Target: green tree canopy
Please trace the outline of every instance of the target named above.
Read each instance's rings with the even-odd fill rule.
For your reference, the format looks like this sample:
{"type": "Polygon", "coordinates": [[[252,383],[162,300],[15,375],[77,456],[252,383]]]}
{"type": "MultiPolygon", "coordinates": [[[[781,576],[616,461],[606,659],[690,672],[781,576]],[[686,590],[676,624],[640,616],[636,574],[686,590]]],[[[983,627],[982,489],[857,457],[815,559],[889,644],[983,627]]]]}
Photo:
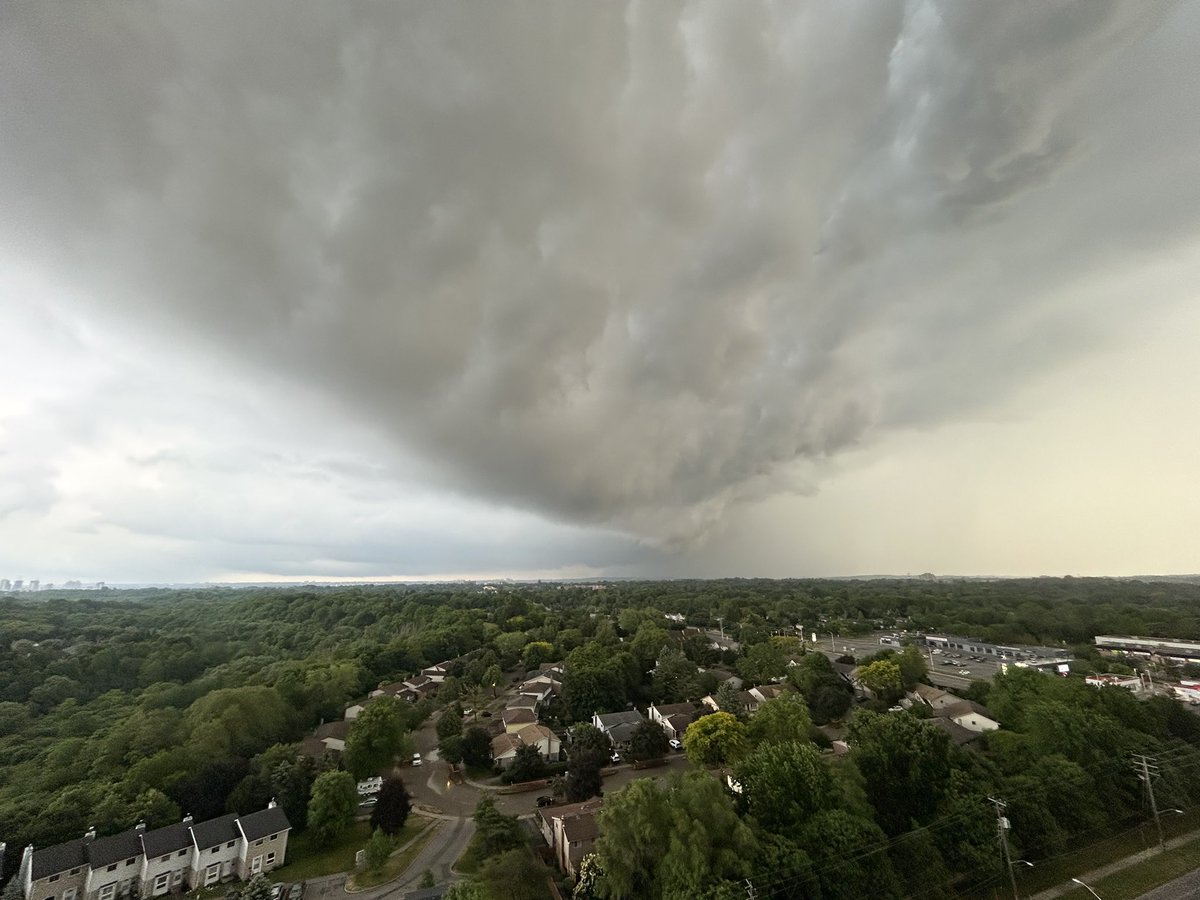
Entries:
{"type": "Polygon", "coordinates": [[[376,803],[372,809],[370,820],[371,827],[393,837],[402,830],[411,811],[411,799],[402,779],[393,776],[385,779],[377,796],[376,803]]]}
{"type": "Polygon", "coordinates": [[[841,792],[819,752],[810,745],[792,741],[768,743],[761,746],[735,766],[733,776],[741,787],[741,801],[762,827],[774,833],[795,835],[811,817],[822,811],[837,808],[843,803],[841,792]]]}
{"type": "Polygon", "coordinates": [[[631,736],[627,756],[631,761],[639,762],[663,758],[669,751],[670,747],[669,740],[663,728],[658,722],[647,719],[641,722],[634,730],[631,736]]]}
{"type": "Polygon", "coordinates": [[[337,838],[352,824],[358,801],[354,778],[348,772],[330,771],[319,775],[314,782],[308,810],[308,827],[319,840],[329,843],[337,838]]]}
{"type": "Polygon", "coordinates": [[[767,743],[794,742],[807,742],[812,723],[806,703],[798,693],[788,691],[764,703],[750,721],[747,727],[747,735],[750,743],[755,746],[767,743]]]}
{"type": "Polygon", "coordinates": [[[398,754],[407,755],[410,750],[398,701],[388,698],[380,698],[368,704],[352,725],[346,741],[345,760],[348,768],[358,779],[373,776],[391,768],[398,754]]]}
{"type": "Polygon", "coordinates": [[[879,714],[862,710],[852,720],[848,734],[853,760],[863,776],[866,793],[875,811],[876,820],[890,836],[909,830],[914,824],[923,825],[933,820],[949,783],[951,769],[949,739],[945,733],[921,720],[906,714],[879,714]]]}
{"type": "Polygon", "coordinates": [[[708,766],[728,765],[737,761],[744,753],[747,747],[746,728],[735,716],[725,712],[719,712],[701,717],[690,725],[684,735],[683,744],[689,760],[699,765],[708,766]]]}

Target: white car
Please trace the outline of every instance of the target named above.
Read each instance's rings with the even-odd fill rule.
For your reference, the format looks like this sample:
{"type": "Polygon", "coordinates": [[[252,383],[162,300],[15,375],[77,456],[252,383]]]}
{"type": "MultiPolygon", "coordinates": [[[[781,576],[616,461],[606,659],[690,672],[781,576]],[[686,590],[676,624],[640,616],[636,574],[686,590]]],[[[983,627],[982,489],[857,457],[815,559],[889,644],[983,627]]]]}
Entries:
{"type": "Polygon", "coordinates": [[[669,745],[672,750],[678,751],[682,749],[682,743],[677,739],[669,739],[669,745]]]}
{"type": "Polygon", "coordinates": [[[412,758],[412,766],[421,766],[423,761],[420,753],[414,752],[412,758]]]}
{"type": "Polygon", "coordinates": [[[615,750],[611,755],[611,762],[615,764],[616,763],[620,763],[622,760],[621,754],[615,750]]]}

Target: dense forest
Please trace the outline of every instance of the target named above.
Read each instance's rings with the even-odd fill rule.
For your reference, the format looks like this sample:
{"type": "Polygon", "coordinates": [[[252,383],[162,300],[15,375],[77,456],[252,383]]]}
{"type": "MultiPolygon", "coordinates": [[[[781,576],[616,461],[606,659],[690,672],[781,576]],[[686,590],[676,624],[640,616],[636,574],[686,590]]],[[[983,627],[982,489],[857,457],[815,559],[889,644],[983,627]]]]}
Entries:
{"type": "MultiPolygon", "coordinates": [[[[25,844],[44,846],[77,837],[92,825],[105,834],[144,820],[151,829],[189,812],[197,818],[256,808],[276,795],[301,829],[309,792],[324,763],[298,759],[294,745],[320,722],[340,717],[349,700],[437,661],[460,658],[444,700],[479,690],[494,666],[513,675],[555,658],[568,661],[565,688],[555,724],[566,726],[600,711],[696,697],[717,687],[711,668],[719,665],[755,681],[782,677],[782,651],[795,643],[796,629],[846,634],[890,627],[967,634],[987,640],[1068,646],[1094,657],[1087,644],[1099,632],[1200,639],[1200,586],[1182,583],[1070,578],[991,581],[691,581],[578,584],[382,586],[78,592],[0,597],[0,838],[8,842],[7,878],[25,844]],[[741,651],[716,651],[703,639],[681,637],[685,625],[716,627],[741,641],[741,651]]],[[[911,717],[857,715],[850,726],[855,762],[813,762],[810,724],[836,718],[839,703],[818,667],[788,677],[804,700],[805,728],[786,741],[749,727],[739,752],[719,761],[737,769],[746,788],[739,798],[690,777],[668,789],[641,787],[612,800],[605,822],[650,817],[666,841],[650,868],[630,873],[616,826],[602,835],[599,856],[611,865],[597,896],[699,896],[681,873],[702,872],[718,887],[763,872],[776,872],[782,896],[854,896],[845,885],[874,883],[876,896],[903,896],[919,878],[948,890],[966,873],[995,878],[994,823],[985,797],[1000,790],[1010,796],[1017,852],[1049,854],[1077,835],[1102,833],[1141,813],[1140,787],[1126,759],[1130,752],[1156,753],[1163,759],[1164,802],[1190,807],[1200,801],[1200,719],[1165,697],[1142,703],[1120,689],[1092,690],[1078,681],[1017,672],[974,690],[1004,724],[979,752],[954,747],[911,717]],[[732,857],[711,853],[700,868],[670,854],[693,844],[670,837],[691,820],[681,812],[698,803],[724,812],[742,849],[732,857]],[[792,807],[768,796],[765,771],[791,773],[792,807]]],[[[405,727],[414,727],[429,710],[416,704],[405,727]]]]}

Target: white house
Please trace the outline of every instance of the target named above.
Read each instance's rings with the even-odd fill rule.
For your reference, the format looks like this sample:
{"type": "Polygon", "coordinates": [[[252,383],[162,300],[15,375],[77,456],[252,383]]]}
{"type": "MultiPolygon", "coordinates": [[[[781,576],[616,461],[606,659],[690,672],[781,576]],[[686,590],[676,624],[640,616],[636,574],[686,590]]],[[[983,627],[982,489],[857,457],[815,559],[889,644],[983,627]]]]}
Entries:
{"type": "Polygon", "coordinates": [[[970,731],[979,733],[996,730],[1000,727],[999,722],[995,720],[989,710],[979,704],[969,700],[962,700],[957,703],[937,711],[937,716],[945,718],[970,731]]]}
{"type": "Polygon", "coordinates": [[[634,731],[646,719],[636,710],[603,714],[593,713],[592,725],[603,732],[614,746],[623,745],[629,741],[634,731]]]}

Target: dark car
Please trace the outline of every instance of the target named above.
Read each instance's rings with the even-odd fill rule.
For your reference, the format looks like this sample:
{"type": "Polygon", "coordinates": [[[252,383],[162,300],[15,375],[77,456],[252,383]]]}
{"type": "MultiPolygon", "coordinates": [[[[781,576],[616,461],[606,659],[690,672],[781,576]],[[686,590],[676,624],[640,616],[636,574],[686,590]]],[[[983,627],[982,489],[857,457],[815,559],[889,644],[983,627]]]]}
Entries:
{"type": "Polygon", "coordinates": [[[537,808],[553,805],[554,800],[552,796],[544,795],[538,797],[536,801],[537,808]]]}

